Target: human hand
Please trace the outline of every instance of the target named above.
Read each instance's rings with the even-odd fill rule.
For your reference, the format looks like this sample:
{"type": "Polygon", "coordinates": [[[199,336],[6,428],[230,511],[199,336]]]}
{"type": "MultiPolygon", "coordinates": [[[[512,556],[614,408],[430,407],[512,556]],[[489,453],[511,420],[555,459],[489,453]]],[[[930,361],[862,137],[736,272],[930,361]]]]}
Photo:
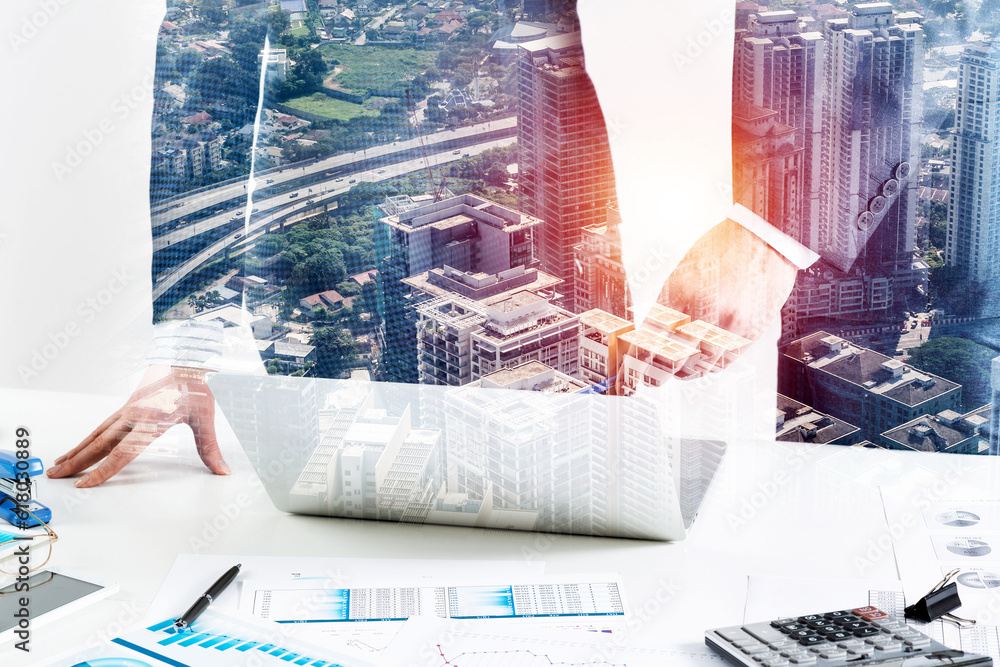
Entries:
{"type": "Polygon", "coordinates": [[[154,440],[175,424],[185,423],[192,429],[198,454],[206,466],[216,474],[225,475],[231,471],[223,459],[217,443],[214,425],[214,398],[205,380],[206,371],[194,368],[153,365],[148,368],[138,388],[129,398],[125,405],[114,413],[73,449],[57,459],[47,472],[49,477],[60,478],[74,475],[103,460],[97,468],[88,472],[75,481],[75,486],[82,488],[97,486],[108,480],[136,457],[154,440]]]}
{"type": "Polygon", "coordinates": [[[793,287],[797,272],[796,265],[745,227],[728,218],[702,236],[690,250],[669,279],[669,283],[661,293],[661,302],[696,318],[704,319],[730,332],[752,341],[756,341],[780,313],[793,287]]]}

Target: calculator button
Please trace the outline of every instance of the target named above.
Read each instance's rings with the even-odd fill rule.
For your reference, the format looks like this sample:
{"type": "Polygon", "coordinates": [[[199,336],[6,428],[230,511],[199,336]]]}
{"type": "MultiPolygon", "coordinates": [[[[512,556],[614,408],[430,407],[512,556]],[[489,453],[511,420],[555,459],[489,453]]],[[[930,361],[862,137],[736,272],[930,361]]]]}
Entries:
{"type": "Polygon", "coordinates": [[[807,628],[801,628],[803,629],[798,629],[789,633],[790,637],[797,640],[803,637],[813,636],[815,633],[811,629],[807,628]]]}
{"type": "Polygon", "coordinates": [[[931,640],[927,636],[922,636],[918,638],[908,639],[904,642],[907,646],[915,648],[925,648],[930,646],[931,640]]]}
{"type": "Polygon", "coordinates": [[[866,643],[873,645],[878,646],[884,645],[890,642],[895,641],[891,636],[885,635],[881,635],[877,636],[873,636],[867,639],[866,638],[866,643]]]}
{"type": "Polygon", "coordinates": [[[878,645],[875,647],[876,651],[897,651],[902,650],[902,643],[898,641],[890,641],[883,644],[878,645]]]}
{"type": "Polygon", "coordinates": [[[838,631],[830,633],[825,634],[827,640],[832,641],[838,641],[847,640],[853,638],[852,634],[839,629],[838,631]]]}
{"type": "Polygon", "coordinates": [[[865,642],[863,640],[851,638],[847,640],[839,642],[838,647],[845,649],[856,648],[854,647],[865,646],[865,642]]]}
{"type": "Polygon", "coordinates": [[[747,639],[747,635],[739,628],[724,628],[715,630],[716,633],[728,641],[732,642],[738,640],[747,639]]]}
{"type": "Polygon", "coordinates": [[[789,648],[796,646],[797,645],[790,640],[784,639],[780,641],[775,641],[769,642],[770,648],[777,650],[781,650],[789,648]]]}
{"type": "Polygon", "coordinates": [[[784,626],[795,623],[795,619],[789,618],[783,618],[775,620],[770,623],[771,627],[778,628],[784,627],[784,626]]]}
{"type": "Polygon", "coordinates": [[[745,647],[743,646],[753,645],[759,643],[755,639],[746,638],[742,639],[731,641],[731,643],[738,648],[745,647]]]}
{"type": "Polygon", "coordinates": [[[871,626],[867,626],[859,628],[853,630],[853,634],[857,637],[868,637],[882,633],[879,629],[871,626]]]}
{"type": "Polygon", "coordinates": [[[867,623],[863,621],[856,620],[843,623],[842,626],[845,630],[853,632],[854,631],[863,628],[870,627],[867,623]]]}
{"type": "Polygon", "coordinates": [[[784,633],[788,634],[798,630],[808,629],[808,626],[797,622],[788,624],[778,630],[784,633]]]}
{"type": "Polygon", "coordinates": [[[804,654],[796,655],[789,658],[790,661],[795,664],[810,664],[815,663],[817,659],[815,655],[807,653],[804,654]]]}
{"type": "Polygon", "coordinates": [[[767,652],[754,655],[753,658],[756,661],[761,662],[778,657],[781,657],[779,653],[771,651],[767,652]]]}
{"type": "Polygon", "coordinates": [[[816,629],[835,625],[834,621],[822,618],[811,620],[806,622],[806,625],[811,628],[816,629]]]}
{"type": "Polygon", "coordinates": [[[839,618],[849,618],[853,616],[852,612],[849,610],[844,610],[842,611],[837,611],[831,612],[824,614],[825,618],[832,620],[839,618]]]}
{"type": "Polygon", "coordinates": [[[806,646],[810,646],[822,643],[826,641],[823,637],[816,635],[808,635],[810,636],[800,637],[798,640],[801,645],[806,646]]]}
{"type": "Polygon", "coordinates": [[[908,629],[895,633],[894,638],[901,640],[909,640],[924,637],[920,632],[911,629],[908,629]]]}
{"type": "Polygon", "coordinates": [[[889,618],[888,614],[879,610],[875,610],[877,611],[861,614],[862,618],[869,621],[873,621],[879,619],[885,619],[889,618]]]}
{"type": "Polygon", "coordinates": [[[898,630],[906,627],[904,623],[896,619],[880,619],[872,621],[872,624],[886,630],[898,630]]]}
{"type": "Polygon", "coordinates": [[[846,635],[839,626],[832,625],[815,628],[815,632],[828,638],[832,635],[836,634],[841,633],[846,635]]]}
{"type": "Polygon", "coordinates": [[[856,608],[852,610],[853,613],[859,616],[869,613],[879,611],[876,607],[870,606],[863,606],[865,607],[856,608]]]}
{"type": "Polygon", "coordinates": [[[780,631],[761,624],[753,624],[745,626],[741,629],[749,635],[754,637],[762,642],[786,640],[786,636],[780,631]]]}
{"type": "Polygon", "coordinates": [[[765,667],[785,667],[789,665],[789,661],[782,657],[777,657],[768,660],[764,662],[765,667]]]}
{"type": "Polygon", "coordinates": [[[846,651],[838,648],[833,647],[831,648],[827,648],[820,652],[820,656],[825,659],[838,659],[846,657],[846,651]]]}
{"type": "Polygon", "coordinates": [[[757,644],[741,647],[742,653],[749,655],[753,655],[766,652],[769,650],[767,646],[762,644],[756,643],[757,644]]]}
{"type": "Polygon", "coordinates": [[[808,623],[809,621],[813,621],[818,620],[823,618],[823,616],[815,614],[813,615],[807,615],[798,617],[798,622],[803,623],[808,623]]]}

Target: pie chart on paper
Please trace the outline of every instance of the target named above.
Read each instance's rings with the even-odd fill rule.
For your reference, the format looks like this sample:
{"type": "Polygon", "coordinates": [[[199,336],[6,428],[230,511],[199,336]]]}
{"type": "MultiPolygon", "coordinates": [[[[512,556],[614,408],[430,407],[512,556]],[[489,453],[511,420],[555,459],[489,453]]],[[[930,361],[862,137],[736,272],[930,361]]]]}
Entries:
{"type": "Polygon", "coordinates": [[[937,515],[936,520],[943,525],[955,527],[967,527],[977,525],[982,518],[972,512],[961,510],[950,510],[937,515]]]}
{"type": "Polygon", "coordinates": [[[987,542],[975,539],[957,539],[947,543],[946,548],[954,554],[966,557],[982,557],[991,553],[991,548],[987,542]]]}
{"type": "Polygon", "coordinates": [[[957,577],[957,581],[961,584],[967,587],[977,589],[993,589],[1000,588],[1000,574],[994,572],[982,571],[969,571],[961,574],[957,577]]]}

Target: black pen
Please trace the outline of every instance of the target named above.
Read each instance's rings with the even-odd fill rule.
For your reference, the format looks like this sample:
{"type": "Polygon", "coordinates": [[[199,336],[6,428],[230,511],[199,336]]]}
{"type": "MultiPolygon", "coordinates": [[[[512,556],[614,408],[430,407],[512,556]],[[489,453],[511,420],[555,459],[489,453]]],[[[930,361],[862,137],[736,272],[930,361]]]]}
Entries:
{"type": "Polygon", "coordinates": [[[208,607],[232,582],[238,574],[242,564],[238,564],[231,568],[218,579],[203,595],[199,597],[185,613],[180,618],[175,621],[175,627],[179,630],[183,630],[189,627],[208,607]]]}

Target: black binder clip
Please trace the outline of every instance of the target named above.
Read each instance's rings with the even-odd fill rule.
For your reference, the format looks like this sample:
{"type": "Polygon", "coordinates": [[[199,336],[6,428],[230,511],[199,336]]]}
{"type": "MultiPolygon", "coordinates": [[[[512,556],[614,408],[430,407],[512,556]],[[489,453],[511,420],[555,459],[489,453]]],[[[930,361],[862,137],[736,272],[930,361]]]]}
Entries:
{"type": "Polygon", "coordinates": [[[961,569],[955,569],[949,573],[926,595],[918,601],[904,609],[905,618],[929,623],[939,618],[960,627],[966,627],[976,624],[975,620],[961,618],[949,613],[962,605],[958,592],[957,584],[951,580],[959,573],[961,569]]]}

